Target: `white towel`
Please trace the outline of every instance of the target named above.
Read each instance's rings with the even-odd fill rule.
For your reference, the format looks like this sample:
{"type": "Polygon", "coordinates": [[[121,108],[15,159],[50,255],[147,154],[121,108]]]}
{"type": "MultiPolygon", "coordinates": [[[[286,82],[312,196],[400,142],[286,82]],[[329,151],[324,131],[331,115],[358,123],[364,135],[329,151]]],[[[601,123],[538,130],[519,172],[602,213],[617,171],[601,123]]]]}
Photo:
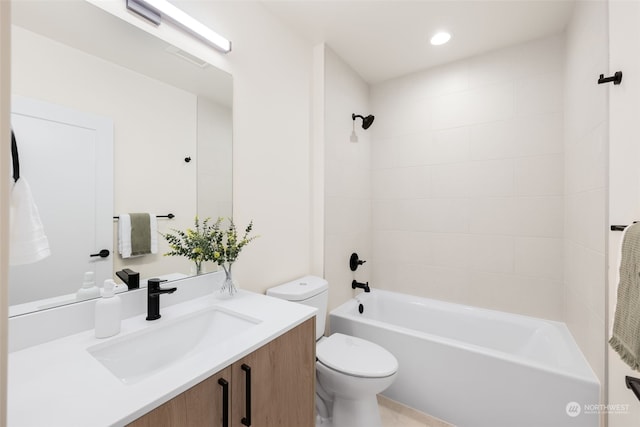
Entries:
{"type": "MultiPolygon", "coordinates": [[[[132,249],[131,240],[131,219],[129,214],[120,214],[118,224],[118,250],[122,257],[123,258],[142,256],[142,255],[131,256],[132,249]]],[[[157,219],[155,214],[149,213],[150,218],[151,254],[157,254],[158,248],[158,232],[157,219]]]]}
{"type": "Polygon", "coordinates": [[[123,258],[127,258],[131,257],[131,222],[129,214],[120,214],[118,221],[118,250],[123,258]]]}
{"type": "Polygon", "coordinates": [[[22,176],[13,184],[11,192],[10,209],[10,265],[19,265],[33,263],[42,260],[50,255],[49,243],[44,231],[37,206],[34,201],[29,184],[22,176]]]}

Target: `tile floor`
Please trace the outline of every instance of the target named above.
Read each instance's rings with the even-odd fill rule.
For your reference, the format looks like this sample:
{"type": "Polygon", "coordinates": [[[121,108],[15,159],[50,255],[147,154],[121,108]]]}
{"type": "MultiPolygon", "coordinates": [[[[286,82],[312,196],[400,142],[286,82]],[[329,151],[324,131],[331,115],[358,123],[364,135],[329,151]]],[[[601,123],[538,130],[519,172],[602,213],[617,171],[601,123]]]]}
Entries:
{"type": "Polygon", "coordinates": [[[405,406],[399,403],[385,397],[379,395],[378,398],[383,427],[454,427],[452,425],[411,408],[405,406]]]}

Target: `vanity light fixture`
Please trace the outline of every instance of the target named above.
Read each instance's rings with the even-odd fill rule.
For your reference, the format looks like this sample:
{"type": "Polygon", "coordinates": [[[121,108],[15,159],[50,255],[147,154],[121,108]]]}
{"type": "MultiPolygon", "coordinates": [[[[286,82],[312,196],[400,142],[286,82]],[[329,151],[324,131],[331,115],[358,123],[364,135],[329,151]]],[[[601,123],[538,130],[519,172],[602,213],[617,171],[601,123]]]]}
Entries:
{"type": "Polygon", "coordinates": [[[451,36],[449,33],[445,32],[438,32],[430,39],[430,43],[435,46],[444,44],[448,42],[450,40],[451,36]]]}
{"type": "Polygon", "coordinates": [[[160,24],[164,17],[197,38],[212,46],[223,53],[227,53],[231,51],[231,42],[178,8],[165,0],[126,0],[127,9],[141,16],[156,25],[160,24]]]}

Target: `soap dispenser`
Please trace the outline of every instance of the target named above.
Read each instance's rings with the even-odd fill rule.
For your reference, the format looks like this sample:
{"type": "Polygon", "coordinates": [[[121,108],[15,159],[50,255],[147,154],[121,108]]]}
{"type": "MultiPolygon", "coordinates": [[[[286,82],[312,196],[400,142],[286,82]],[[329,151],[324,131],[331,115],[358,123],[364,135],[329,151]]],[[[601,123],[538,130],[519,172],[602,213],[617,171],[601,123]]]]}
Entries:
{"type": "Polygon", "coordinates": [[[79,301],[100,297],[100,289],[95,285],[94,276],[94,272],[90,271],[84,273],[84,277],[82,287],[77,291],[76,295],[76,299],[79,301]]]}
{"type": "Polygon", "coordinates": [[[114,293],[115,283],[112,279],[107,279],[104,283],[103,297],[96,301],[95,310],[95,336],[98,338],[105,338],[110,337],[119,333],[121,328],[121,304],[120,297],[114,293]]]}

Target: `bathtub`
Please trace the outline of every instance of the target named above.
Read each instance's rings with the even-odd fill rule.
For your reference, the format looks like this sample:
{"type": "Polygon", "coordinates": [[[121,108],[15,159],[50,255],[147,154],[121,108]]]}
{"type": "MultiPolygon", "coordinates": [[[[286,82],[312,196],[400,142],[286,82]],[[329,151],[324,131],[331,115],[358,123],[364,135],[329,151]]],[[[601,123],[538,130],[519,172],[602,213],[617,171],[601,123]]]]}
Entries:
{"type": "Polygon", "coordinates": [[[394,384],[383,393],[387,397],[460,427],[598,427],[600,415],[593,409],[599,402],[600,386],[598,380],[563,323],[483,309],[374,289],[348,301],[330,312],[330,332],[339,332],[363,338],[383,346],[395,355],[399,362],[398,376],[394,384]]]}

